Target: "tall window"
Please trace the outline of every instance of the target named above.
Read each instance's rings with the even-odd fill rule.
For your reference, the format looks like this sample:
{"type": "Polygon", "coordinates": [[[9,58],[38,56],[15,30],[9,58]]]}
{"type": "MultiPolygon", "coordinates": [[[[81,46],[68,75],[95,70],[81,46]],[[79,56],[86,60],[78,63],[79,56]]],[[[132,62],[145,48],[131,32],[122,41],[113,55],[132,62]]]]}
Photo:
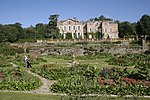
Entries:
{"type": "Polygon", "coordinates": [[[75,30],[75,26],[73,26],[74,31],[75,30]]]}
{"type": "Polygon", "coordinates": [[[69,30],[71,30],[71,26],[69,26],[69,30]]]}
{"type": "Polygon", "coordinates": [[[89,28],[89,32],[93,31],[91,30],[93,29],[89,28]]]}
{"type": "Polygon", "coordinates": [[[105,32],[107,32],[107,28],[105,28],[105,32]]]}
{"type": "Polygon", "coordinates": [[[64,30],[66,30],[66,26],[64,26],[64,30]]]}
{"type": "Polygon", "coordinates": [[[110,32],[112,32],[112,29],[110,27],[110,32]]]}
{"type": "Polygon", "coordinates": [[[78,30],[80,30],[80,26],[78,26],[78,30]]]}

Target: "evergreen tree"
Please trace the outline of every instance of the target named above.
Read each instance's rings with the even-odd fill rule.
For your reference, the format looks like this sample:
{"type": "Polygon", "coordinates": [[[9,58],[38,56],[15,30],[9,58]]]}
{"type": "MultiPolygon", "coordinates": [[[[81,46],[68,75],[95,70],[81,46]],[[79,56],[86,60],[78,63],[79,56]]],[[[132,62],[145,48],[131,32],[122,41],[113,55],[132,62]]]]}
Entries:
{"type": "Polygon", "coordinates": [[[57,38],[59,33],[57,33],[58,31],[57,24],[59,15],[57,14],[53,15],[49,15],[51,16],[48,18],[50,20],[48,24],[48,34],[47,32],[46,37],[48,37],[53,38],[51,39],[57,38]]]}

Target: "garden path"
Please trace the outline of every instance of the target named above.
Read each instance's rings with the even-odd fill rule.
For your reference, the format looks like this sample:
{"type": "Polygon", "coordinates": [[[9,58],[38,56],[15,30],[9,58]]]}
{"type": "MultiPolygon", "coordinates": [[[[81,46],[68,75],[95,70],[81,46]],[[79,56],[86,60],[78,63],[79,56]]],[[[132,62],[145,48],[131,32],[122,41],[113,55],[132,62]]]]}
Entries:
{"type": "Polygon", "coordinates": [[[50,93],[49,87],[55,83],[56,81],[46,79],[42,77],[41,76],[31,72],[30,70],[26,70],[29,74],[33,74],[32,75],[37,77],[42,81],[43,85],[39,87],[40,88],[35,90],[29,91],[32,93],[45,94],[50,93]]]}
{"type": "MultiPolygon", "coordinates": [[[[56,81],[46,79],[46,78],[41,77],[41,76],[34,73],[27,69],[24,70],[29,73],[30,74],[31,74],[36,77],[37,77],[42,81],[43,85],[38,88],[39,89],[29,91],[25,91],[25,92],[30,93],[45,94],[47,94],[51,93],[49,87],[55,83],[56,81]]],[[[17,65],[11,62],[11,64],[14,66],[12,67],[17,67],[17,65]]]]}

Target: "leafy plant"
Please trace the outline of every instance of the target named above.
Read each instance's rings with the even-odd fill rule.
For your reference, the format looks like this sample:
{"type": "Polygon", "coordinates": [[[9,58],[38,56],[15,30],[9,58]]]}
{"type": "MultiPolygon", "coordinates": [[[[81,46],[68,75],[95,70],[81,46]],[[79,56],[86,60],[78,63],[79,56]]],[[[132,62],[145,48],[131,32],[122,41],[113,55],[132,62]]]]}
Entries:
{"type": "Polygon", "coordinates": [[[18,67],[14,67],[16,68],[10,68],[2,69],[1,68],[0,73],[3,73],[3,79],[1,79],[0,84],[0,89],[3,90],[32,90],[37,88],[42,84],[40,80],[37,78],[29,74],[23,70],[18,67]]]}

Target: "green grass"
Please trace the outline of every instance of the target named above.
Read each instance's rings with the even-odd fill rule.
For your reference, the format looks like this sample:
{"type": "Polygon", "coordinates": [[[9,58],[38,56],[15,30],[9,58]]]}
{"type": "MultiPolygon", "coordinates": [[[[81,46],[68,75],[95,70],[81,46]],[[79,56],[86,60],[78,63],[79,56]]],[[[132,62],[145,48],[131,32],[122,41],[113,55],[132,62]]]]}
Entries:
{"type": "MultiPolygon", "coordinates": [[[[81,64],[88,64],[96,67],[100,69],[104,68],[105,67],[110,68],[114,67],[123,68],[125,67],[113,65],[108,65],[108,63],[106,61],[110,58],[102,58],[104,59],[99,59],[85,60],[79,60],[77,61],[81,64]]],[[[47,56],[43,57],[43,59],[47,60],[47,64],[49,63],[56,64],[58,64],[60,66],[65,67],[69,66],[69,62],[70,64],[71,60],[58,59],[51,57],[45,57],[47,56]]],[[[44,64],[46,64],[46,63],[43,62],[37,65],[34,66],[40,66],[44,64]]]]}
{"type": "Polygon", "coordinates": [[[36,67],[39,67],[43,65],[44,64],[57,64],[57,65],[62,67],[66,67],[70,64],[68,63],[71,62],[70,60],[58,59],[52,57],[48,57],[44,56],[43,59],[48,61],[46,62],[41,62],[38,64],[33,65],[36,67]]]}
{"type": "MultiPolygon", "coordinates": [[[[37,94],[22,93],[7,92],[0,92],[0,100],[74,100],[76,99],[69,99],[69,97],[67,96],[57,96],[51,95],[37,94]]],[[[124,97],[120,98],[105,97],[87,97],[85,98],[86,97],[78,99],[77,100],[150,100],[149,98],[122,98],[124,97]]]]}
{"type": "Polygon", "coordinates": [[[108,68],[116,67],[123,68],[120,66],[112,65],[108,65],[108,63],[106,61],[110,58],[102,58],[104,59],[100,59],[86,60],[80,60],[78,61],[82,64],[88,64],[96,67],[100,69],[105,68],[103,67],[108,68]]]}
{"type": "Polygon", "coordinates": [[[61,96],[55,96],[49,95],[45,95],[41,94],[43,95],[39,94],[35,94],[21,93],[6,92],[0,92],[0,100],[60,100],[61,98],[61,96]]]}

